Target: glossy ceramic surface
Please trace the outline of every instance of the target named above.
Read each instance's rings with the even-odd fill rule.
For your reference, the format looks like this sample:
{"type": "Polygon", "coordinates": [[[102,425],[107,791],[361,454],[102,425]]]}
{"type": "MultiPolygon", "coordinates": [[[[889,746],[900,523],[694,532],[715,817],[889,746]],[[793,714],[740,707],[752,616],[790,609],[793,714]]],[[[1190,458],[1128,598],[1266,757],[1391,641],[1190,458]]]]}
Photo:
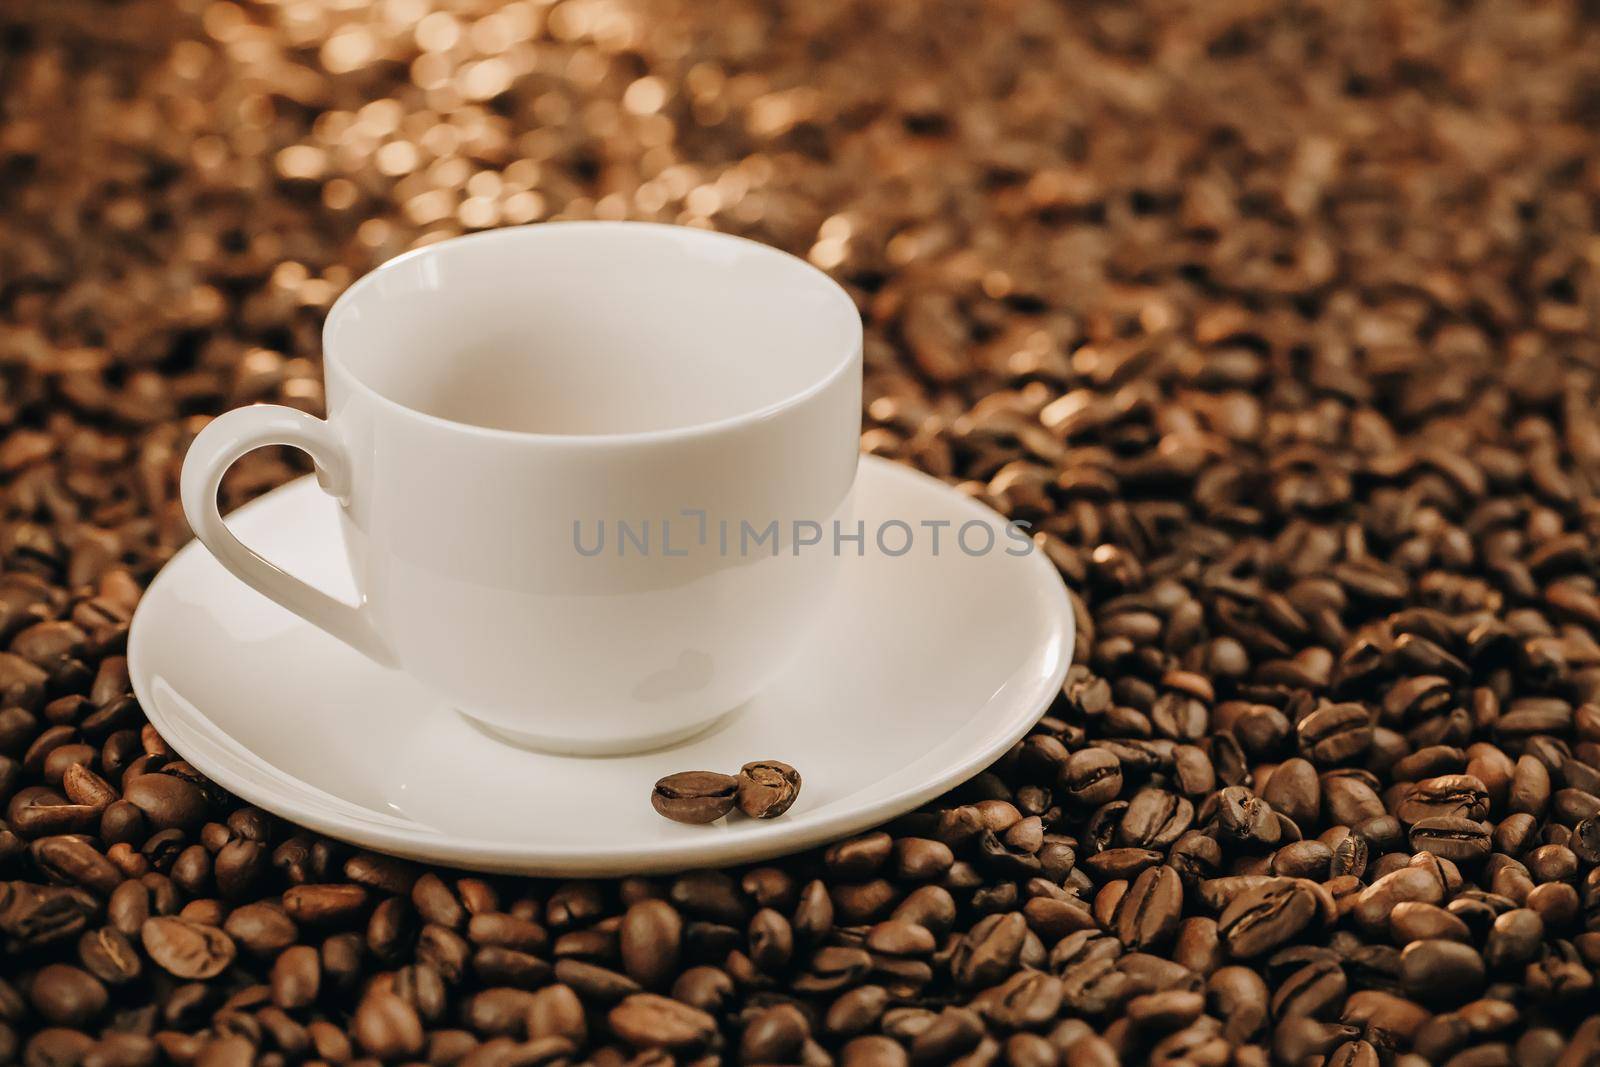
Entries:
{"type": "Polygon", "coordinates": [[[861,326],[854,303],[832,280],[801,260],[751,241],[689,228],[633,223],[552,223],[497,230],[425,247],[389,262],[351,287],[329,313],[325,331],[328,419],[267,405],[227,412],[198,435],[185,462],[182,500],[195,533],[236,576],[381,663],[398,667],[458,709],[531,745],[563,752],[608,753],[646,749],[695,732],[747,699],[784,666],[797,637],[818,621],[839,565],[827,550],[790,551],[816,527],[849,521],[860,424],[861,326]],[[216,488],[229,463],[252,448],[287,443],[310,452],[325,490],[340,501],[342,532],[356,582],[345,603],[286,574],[272,553],[230,534],[216,512],[216,488]]]}
{"type": "MultiPolygon", "coordinates": [[[[968,555],[953,548],[952,531],[976,520],[994,531],[997,546],[1006,546],[1003,519],[932,478],[868,457],[857,478],[857,513],[871,531],[886,521],[949,523],[937,557],[923,537],[904,556],[885,556],[869,540],[862,557],[846,554],[823,624],[770,685],[713,729],[668,749],[626,757],[578,758],[528,751],[498,741],[398,671],[385,669],[241,584],[196,543],[180,551],[149,588],[133,621],[128,654],[134,689],[159,733],[202,772],[244,799],[324,833],[385,852],[472,869],[565,876],[655,872],[759,860],[847,835],[911,809],[981,770],[1026,732],[1058,692],[1072,653],[1074,619],[1060,579],[1041,553],[968,555]],[[667,823],[647,801],[656,778],[683,769],[733,769],[758,757],[783,759],[801,770],[805,786],[793,810],[763,823],[736,815],[708,828],[667,823]]],[[[339,544],[339,508],[307,477],[230,515],[229,523],[243,538],[308,582],[348,597],[353,580],[339,544]]]]}

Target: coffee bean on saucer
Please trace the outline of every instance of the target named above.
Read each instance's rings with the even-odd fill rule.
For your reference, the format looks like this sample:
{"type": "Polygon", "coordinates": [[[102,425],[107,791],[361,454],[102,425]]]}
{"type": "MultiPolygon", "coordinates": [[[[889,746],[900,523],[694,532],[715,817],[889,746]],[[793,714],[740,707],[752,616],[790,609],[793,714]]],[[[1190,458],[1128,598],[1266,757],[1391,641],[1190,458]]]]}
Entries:
{"type": "Polygon", "coordinates": [[[774,818],[783,814],[792,806],[801,788],[801,776],[792,766],[775,760],[761,760],[744,764],[737,778],[737,805],[744,814],[753,818],[764,819],[774,818]]]}
{"type": "Polygon", "coordinates": [[[685,771],[664,777],[656,783],[651,798],[652,805],[659,814],[674,821],[692,824],[709,824],[728,814],[735,806],[739,780],[732,776],[711,771],[685,771]]]}

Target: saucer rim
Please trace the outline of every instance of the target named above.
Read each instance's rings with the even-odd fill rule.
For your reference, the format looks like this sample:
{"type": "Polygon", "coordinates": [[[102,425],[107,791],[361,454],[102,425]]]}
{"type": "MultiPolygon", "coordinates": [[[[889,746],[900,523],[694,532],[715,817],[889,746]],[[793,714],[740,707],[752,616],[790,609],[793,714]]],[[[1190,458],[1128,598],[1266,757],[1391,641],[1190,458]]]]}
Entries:
{"type": "MultiPolygon", "coordinates": [[[[912,786],[826,816],[767,824],[759,836],[716,837],[702,842],[681,838],[624,846],[606,844],[554,846],[457,837],[418,824],[414,831],[359,824],[320,811],[313,797],[319,790],[282,770],[276,777],[296,784],[302,792],[291,792],[283,781],[249,779],[210,757],[203,739],[193,748],[168,736],[184,733],[181,714],[169,716],[150,691],[156,675],[146,668],[145,609],[188,553],[206,553],[199,541],[191,541],[176,552],[148,585],[131,621],[126,654],[131,684],[149,722],[185,760],[235,796],[295,824],[357,846],[426,863],[483,871],[543,877],[607,877],[633,873],[648,874],[750,863],[799,852],[887,822],[972,779],[1026,735],[1051,706],[1073,661],[1077,621],[1064,580],[1039,548],[1018,559],[1035,568],[1051,625],[1042,628],[1032,651],[1055,657],[1054,665],[1009,703],[1016,709],[1007,727],[985,735],[990,741],[949,764],[930,783],[912,786]]],[[[917,491],[945,493],[948,505],[987,522],[1009,522],[1004,516],[947,483],[908,466],[871,455],[861,455],[861,463],[879,475],[914,484],[917,491]]],[[[316,480],[310,473],[281,485],[229,513],[230,519],[282,503],[277,499],[316,480]]],[[[192,710],[244,754],[260,760],[200,708],[192,710]]]]}

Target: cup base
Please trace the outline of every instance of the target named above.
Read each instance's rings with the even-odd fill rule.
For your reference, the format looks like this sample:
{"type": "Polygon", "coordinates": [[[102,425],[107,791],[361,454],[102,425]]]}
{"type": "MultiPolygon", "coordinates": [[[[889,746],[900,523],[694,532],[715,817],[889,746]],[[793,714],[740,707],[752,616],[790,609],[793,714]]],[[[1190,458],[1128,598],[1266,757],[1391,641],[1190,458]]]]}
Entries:
{"type": "Polygon", "coordinates": [[[538,733],[513,730],[476,717],[461,709],[456,709],[459,714],[482,733],[506,744],[551,755],[586,758],[600,758],[639,755],[668,748],[712,732],[722,727],[744,707],[742,703],[732,709],[687,727],[650,735],[620,739],[579,739],[547,736],[538,733]]]}

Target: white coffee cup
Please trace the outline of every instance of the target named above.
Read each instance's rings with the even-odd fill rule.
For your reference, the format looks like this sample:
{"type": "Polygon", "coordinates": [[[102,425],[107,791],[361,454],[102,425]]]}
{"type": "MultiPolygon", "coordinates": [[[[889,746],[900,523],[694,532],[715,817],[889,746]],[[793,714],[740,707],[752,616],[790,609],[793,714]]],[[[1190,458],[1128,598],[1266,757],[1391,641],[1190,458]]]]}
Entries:
{"type": "Polygon", "coordinates": [[[449,706],[520,743],[567,753],[608,754],[653,748],[696,733],[749,699],[782,668],[822,613],[839,560],[828,542],[806,543],[849,516],[858,455],[862,333],[856,306],[837,284],[801,260],[754,242],[689,228],[633,223],[569,222],[503,229],[443,242],[397,257],[356,283],[334,304],[323,331],[328,418],[270,405],[234,409],[213,421],[196,438],[183,465],[182,504],[198,539],[237,578],[378,662],[405,671],[449,706]],[[289,575],[232,536],[217,510],[217,488],[227,467],[252,448],[287,443],[311,454],[323,489],[336,498],[360,602],[348,605],[289,575]]]}

